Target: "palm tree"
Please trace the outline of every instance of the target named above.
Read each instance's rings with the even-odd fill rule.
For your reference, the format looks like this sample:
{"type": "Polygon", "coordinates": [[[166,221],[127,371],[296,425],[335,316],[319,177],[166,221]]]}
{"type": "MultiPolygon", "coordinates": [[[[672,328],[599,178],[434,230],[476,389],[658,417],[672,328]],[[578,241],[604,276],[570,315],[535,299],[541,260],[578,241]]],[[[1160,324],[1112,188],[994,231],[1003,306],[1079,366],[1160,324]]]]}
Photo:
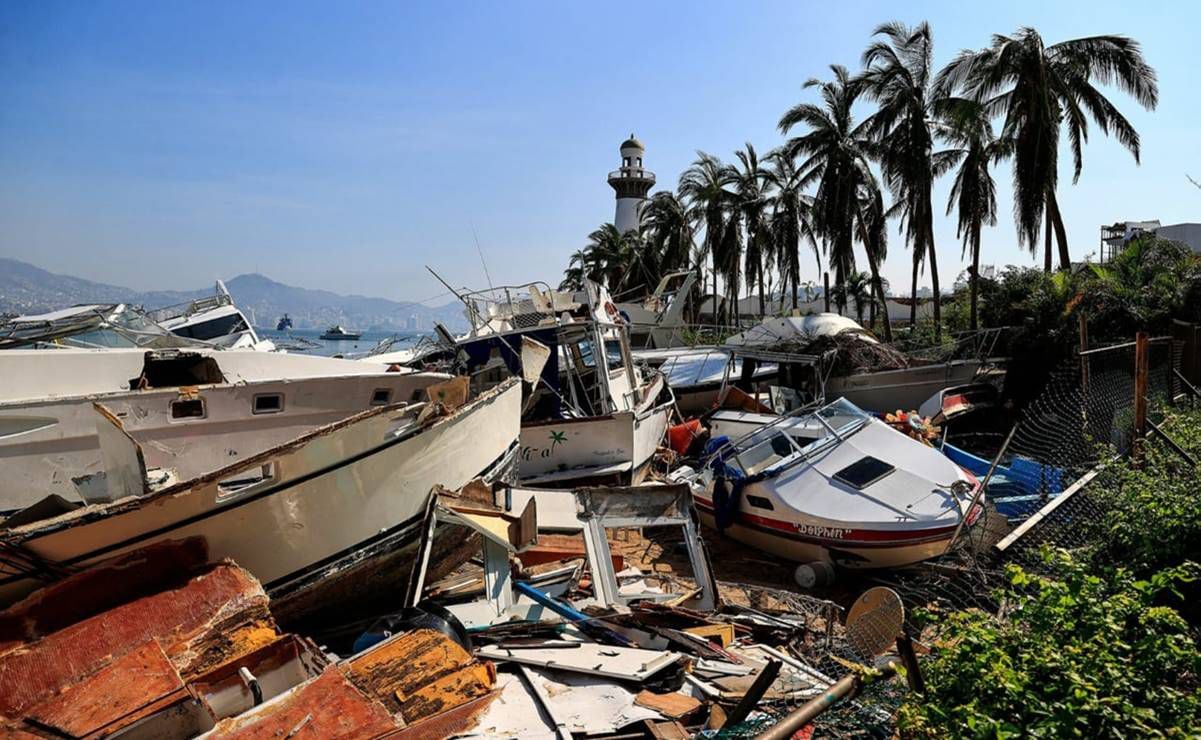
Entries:
{"type": "Polygon", "coordinates": [[[583,289],[583,283],[587,275],[589,257],[585,250],[577,250],[572,255],[569,261],[569,266],[564,272],[564,277],[559,286],[560,290],[578,291],[583,289]]]}
{"type": "Polygon", "coordinates": [[[693,229],[686,207],[680,198],[670,191],[663,191],[654,194],[641,211],[641,226],[648,247],[655,255],[659,268],[656,282],[665,273],[688,268],[694,247],[693,229]]]}
{"type": "MultiPolygon", "coordinates": [[[[834,80],[825,82],[815,79],[805,82],[805,88],[817,87],[823,104],[801,103],[788,110],[779,121],[780,132],[787,133],[797,124],[804,124],[809,132],[787,140],[784,149],[788,156],[804,158],[798,168],[801,173],[800,184],[803,188],[813,182],[819,183],[813,199],[812,219],[814,231],[821,236],[826,249],[828,262],[834,269],[836,286],[841,287],[854,268],[854,224],[859,186],[871,176],[866,155],[871,146],[864,124],[856,125],[850,110],[859,94],[859,85],[841,65],[831,65],[834,80]]],[[[840,298],[840,308],[845,308],[845,297],[840,298]]],[[[835,294],[844,296],[845,292],[840,290],[835,294]]]]}
{"type": "Polygon", "coordinates": [[[879,108],[867,121],[884,179],[893,195],[907,240],[913,251],[913,272],[911,322],[916,322],[917,278],[923,263],[929,261],[932,282],[935,331],[937,337],[941,331],[940,291],[936,252],[934,246],[932,192],[933,182],[940,173],[939,156],[935,153],[930,122],[933,118],[933,96],[931,91],[933,42],[930,28],[925,22],[911,28],[897,21],[877,27],[872,35],[885,38],[871,42],[861,58],[865,69],[859,77],[865,95],[878,103],[879,108]]]}
{"type": "Polygon", "coordinates": [[[702,225],[705,233],[700,252],[700,260],[707,256],[712,260],[714,315],[716,320],[717,306],[717,280],[721,247],[726,225],[726,213],[734,195],[728,188],[732,181],[730,169],[722,163],[720,159],[703,151],[697,151],[698,157],[682,174],[678,186],[679,195],[688,205],[688,214],[693,223],[702,225]]]}
{"type": "Polygon", "coordinates": [[[605,284],[614,293],[624,290],[637,290],[648,282],[648,276],[656,270],[655,264],[647,262],[647,250],[642,248],[640,235],[634,229],[623,234],[611,223],[605,223],[588,235],[588,243],[584,247],[581,261],[584,267],[584,276],[591,280],[605,284]]]}
{"type": "Polygon", "coordinates": [[[975,330],[978,326],[979,269],[982,226],[996,224],[996,192],[995,183],[989,171],[990,164],[1004,156],[1008,149],[1008,141],[995,138],[988,118],[982,105],[974,101],[960,98],[946,98],[939,101],[942,122],[939,135],[952,147],[948,154],[959,162],[948,200],[946,214],[957,212],[957,237],[962,238],[965,256],[970,250],[971,264],[969,270],[970,292],[970,329],[975,330]]]}
{"type": "Polygon", "coordinates": [[[863,308],[872,300],[873,284],[872,276],[868,272],[858,271],[848,275],[843,288],[846,296],[845,300],[854,302],[857,320],[861,323],[863,322],[863,308]]]}
{"type": "Polygon", "coordinates": [[[817,274],[821,273],[821,258],[811,221],[812,199],[803,193],[803,174],[796,166],[795,159],[782,150],[774,150],[765,158],[771,162],[764,175],[775,193],[772,203],[772,214],[770,218],[770,227],[776,260],[782,276],[782,291],[791,283],[792,309],[798,308],[798,289],[800,285],[800,243],[803,238],[810,244],[817,264],[817,274]]]}
{"type": "Polygon", "coordinates": [[[945,94],[961,87],[968,96],[983,103],[988,116],[1003,116],[1000,138],[1011,141],[1014,170],[1015,219],[1020,241],[1036,253],[1040,227],[1046,215],[1044,268],[1051,271],[1051,234],[1054,229],[1061,270],[1071,267],[1066,231],[1056,198],[1060,133],[1065,127],[1072,152],[1075,184],[1082,170],[1082,147],[1087,138],[1089,116],[1105,134],[1111,133],[1139,162],[1140,144],[1138,132],[1094,83],[1116,86],[1150,111],[1156,106],[1158,97],[1156,74],[1144,59],[1138,42],[1117,34],[1079,38],[1047,46],[1036,29],[1022,27],[1012,36],[994,35],[989,49],[962,52],[938,74],[935,86],[945,94]]]}
{"type": "Polygon", "coordinates": [[[766,169],[761,167],[758,155],[752,144],[748,141],[744,150],[735,151],[742,168],[733,169],[733,186],[737,194],[737,204],[746,230],[745,259],[746,281],[748,289],[753,291],[757,285],[759,289],[759,316],[765,315],[764,276],[765,263],[771,262],[772,240],[767,218],[767,210],[770,200],[768,193],[770,183],[766,169]]]}
{"type": "Polygon", "coordinates": [[[879,267],[887,257],[887,212],[884,206],[882,192],[874,177],[860,186],[856,218],[859,238],[864,247],[869,266],[873,297],[871,304],[870,324],[875,325],[875,306],[878,304],[882,312],[883,332],[886,343],[892,341],[891,323],[888,314],[885,288],[886,280],[879,274],[879,267]]]}

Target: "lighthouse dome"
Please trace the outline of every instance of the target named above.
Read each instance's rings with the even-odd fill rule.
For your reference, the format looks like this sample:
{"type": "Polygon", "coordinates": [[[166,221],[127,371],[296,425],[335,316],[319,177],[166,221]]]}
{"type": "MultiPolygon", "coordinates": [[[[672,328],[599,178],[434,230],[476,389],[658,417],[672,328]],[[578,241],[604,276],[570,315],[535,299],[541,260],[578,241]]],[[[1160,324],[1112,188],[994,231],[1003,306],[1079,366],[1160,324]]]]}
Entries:
{"type": "Polygon", "coordinates": [[[641,142],[631,133],[630,137],[621,144],[620,149],[623,153],[628,149],[635,149],[639,151],[643,151],[646,149],[641,142]]]}

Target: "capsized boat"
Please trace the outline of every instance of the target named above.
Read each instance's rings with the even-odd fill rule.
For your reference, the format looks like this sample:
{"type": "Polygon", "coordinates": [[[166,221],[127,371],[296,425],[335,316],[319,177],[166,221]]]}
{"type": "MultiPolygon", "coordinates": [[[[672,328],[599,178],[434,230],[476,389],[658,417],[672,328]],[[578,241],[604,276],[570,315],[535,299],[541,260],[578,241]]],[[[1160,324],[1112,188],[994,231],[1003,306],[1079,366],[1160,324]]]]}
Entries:
{"type": "Polygon", "coordinates": [[[414,356],[412,352],[386,353],[364,358],[374,362],[412,361],[424,367],[437,366],[439,356],[447,367],[470,375],[477,390],[514,375],[523,377],[527,393],[523,408],[519,476],[523,485],[548,485],[585,479],[623,484],[639,483],[664,435],[674,399],[662,373],[635,363],[629,347],[628,329],[604,287],[587,280],[581,291],[557,291],[542,283],[500,287],[461,295],[472,328],[468,334],[454,339],[442,329],[439,349],[414,356]]]}
{"type": "Polygon", "coordinates": [[[358,593],[395,593],[411,571],[407,566],[422,532],[429,492],[436,485],[458,488],[478,477],[487,481],[510,480],[516,457],[521,397],[520,383],[512,379],[474,397],[468,396],[466,378],[427,388],[426,400],[394,402],[318,428],[276,447],[183,481],[160,484],[148,479],[143,450],[124,430],[120,419],[98,404],[106,470],[85,483],[106,488],[111,503],[93,504],[45,517],[30,509],[0,524],[0,605],[11,603],[48,581],[101,560],[162,541],[202,537],[212,558],[231,558],[263,581],[277,614],[298,617],[339,605],[358,593]]]}
{"type": "Polygon", "coordinates": [[[850,568],[881,568],[905,566],[943,554],[962,523],[973,524],[981,512],[979,505],[969,510],[979,481],[933,449],[897,431],[843,398],[807,413],[776,418],[735,441],[715,436],[701,472],[692,476],[694,498],[702,521],[739,541],[798,563],[822,561],[850,568]]]}

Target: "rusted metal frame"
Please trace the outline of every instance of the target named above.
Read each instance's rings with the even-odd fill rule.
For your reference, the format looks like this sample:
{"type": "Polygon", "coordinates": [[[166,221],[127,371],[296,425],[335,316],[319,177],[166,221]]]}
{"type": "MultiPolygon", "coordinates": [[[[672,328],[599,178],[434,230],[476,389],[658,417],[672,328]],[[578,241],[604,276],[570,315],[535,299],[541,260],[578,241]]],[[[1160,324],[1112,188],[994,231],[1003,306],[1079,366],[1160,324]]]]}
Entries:
{"type": "Polygon", "coordinates": [[[1000,460],[1007,450],[1016,432],[1018,424],[1014,424],[1004,442],[990,466],[985,477],[976,490],[967,508],[962,514],[947,548],[949,550],[954,546],[972,510],[983,496],[999,464],[1000,460]]]}
{"type": "Polygon", "coordinates": [[[1149,368],[1149,340],[1146,332],[1137,332],[1135,346],[1135,363],[1134,396],[1133,460],[1136,466],[1141,463],[1144,450],[1144,441],[1147,431],[1147,391],[1149,368]]]}
{"type": "Polygon", "coordinates": [[[840,679],[821,695],[812,699],[786,716],[779,722],[758,736],[757,740],[788,740],[797,732],[833,706],[857,693],[861,687],[876,680],[891,678],[896,674],[900,661],[895,658],[888,658],[876,666],[877,676],[866,676],[856,672],[850,673],[840,679]]]}

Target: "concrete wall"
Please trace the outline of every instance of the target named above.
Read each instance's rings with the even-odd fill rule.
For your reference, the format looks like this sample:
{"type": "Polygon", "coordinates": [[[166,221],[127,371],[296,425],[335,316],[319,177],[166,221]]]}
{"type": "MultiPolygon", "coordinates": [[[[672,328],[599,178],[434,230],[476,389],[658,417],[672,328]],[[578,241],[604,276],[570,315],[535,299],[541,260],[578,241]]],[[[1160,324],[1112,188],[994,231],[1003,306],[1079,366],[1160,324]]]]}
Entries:
{"type": "Polygon", "coordinates": [[[1201,223],[1183,223],[1163,226],[1157,229],[1155,233],[1159,237],[1183,243],[1195,252],[1201,253],[1201,223]]]}

